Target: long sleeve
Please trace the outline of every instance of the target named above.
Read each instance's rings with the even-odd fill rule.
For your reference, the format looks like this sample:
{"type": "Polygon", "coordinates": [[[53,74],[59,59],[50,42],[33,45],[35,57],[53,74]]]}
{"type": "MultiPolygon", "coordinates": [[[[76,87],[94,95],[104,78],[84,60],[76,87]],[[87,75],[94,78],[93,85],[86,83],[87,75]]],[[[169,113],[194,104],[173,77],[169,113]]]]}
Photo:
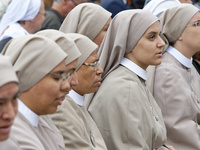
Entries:
{"type": "Polygon", "coordinates": [[[151,150],[160,146],[164,143],[166,137],[166,133],[165,128],[160,109],[159,108],[149,91],[145,91],[145,88],[140,79],[134,73],[127,69],[122,66],[120,66],[106,77],[93,99],[91,104],[89,107],[89,112],[96,123],[104,139],[107,146],[108,150],[151,150]],[[147,92],[150,96],[148,98],[147,92]]]}
{"type": "Polygon", "coordinates": [[[194,77],[198,72],[193,72],[195,68],[187,69],[184,67],[169,54],[166,54],[163,58],[163,63],[156,68],[154,87],[154,96],[156,100],[162,111],[167,130],[167,144],[173,145],[176,150],[195,150],[200,149],[200,143],[198,130],[199,126],[197,122],[199,117],[200,111],[200,106],[198,102],[200,100],[198,95],[194,94],[200,91],[199,86],[199,77],[195,78],[194,77]]]}

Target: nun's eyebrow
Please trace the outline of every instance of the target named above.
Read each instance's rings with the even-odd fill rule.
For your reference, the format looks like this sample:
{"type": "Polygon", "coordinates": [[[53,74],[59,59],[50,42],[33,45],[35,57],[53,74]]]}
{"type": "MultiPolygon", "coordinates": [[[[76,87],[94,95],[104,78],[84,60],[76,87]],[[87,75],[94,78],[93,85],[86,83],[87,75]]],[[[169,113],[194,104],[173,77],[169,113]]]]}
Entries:
{"type": "Polygon", "coordinates": [[[148,35],[157,34],[159,32],[157,32],[151,31],[153,32],[149,32],[148,35]]]}
{"type": "Polygon", "coordinates": [[[59,70],[52,73],[54,73],[61,74],[65,72],[75,71],[77,69],[75,68],[71,68],[68,70],[59,70]]]}
{"type": "MultiPolygon", "coordinates": [[[[0,102],[2,102],[8,100],[6,97],[0,97],[0,102]]],[[[19,92],[21,91],[16,92],[16,93],[13,97],[13,99],[15,99],[19,96],[19,92]]]]}

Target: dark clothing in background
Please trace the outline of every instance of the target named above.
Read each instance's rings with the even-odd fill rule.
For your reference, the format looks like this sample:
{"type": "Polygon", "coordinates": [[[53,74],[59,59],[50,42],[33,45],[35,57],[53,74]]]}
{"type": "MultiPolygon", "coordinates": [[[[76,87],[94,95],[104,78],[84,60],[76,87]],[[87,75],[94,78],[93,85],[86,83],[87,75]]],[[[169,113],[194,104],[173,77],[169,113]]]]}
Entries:
{"type": "Polygon", "coordinates": [[[1,53],[4,47],[4,46],[13,38],[10,37],[6,38],[0,41],[0,53],[1,53]]]}
{"type": "Polygon", "coordinates": [[[46,11],[47,13],[47,15],[42,25],[42,26],[41,30],[48,29],[54,29],[59,30],[60,27],[64,19],[61,15],[60,13],[53,9],[49,7],[48,7],[46,11]]]}

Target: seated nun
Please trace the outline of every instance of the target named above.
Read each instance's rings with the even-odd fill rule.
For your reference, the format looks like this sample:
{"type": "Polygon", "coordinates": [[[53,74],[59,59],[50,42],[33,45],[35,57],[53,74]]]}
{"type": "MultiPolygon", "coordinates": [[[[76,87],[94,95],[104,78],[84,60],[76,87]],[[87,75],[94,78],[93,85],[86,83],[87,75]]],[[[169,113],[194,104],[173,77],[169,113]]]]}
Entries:
{"type": "MultiPolygon", "coordinates": [[[[74,59],[68,62],[66,58],[71,57],[53,41],[49,39],[42,36],[36,35],[26,35],[14,39],[6,45],[2,53],[11,57],[11,61],[19,79],[19,87],[20,91],[18,99],[18,113],[14,122],[12,132],[20,146],[20,149],[55,150],[63,150],[64,148],[59,143],[57,139],[54,130],[39,116],[43,115],[55,113],[57,109],[57,106],[61,105],[63,100],[65,99],[65,95],[70,91],[72,86],[78,84],[76,73],[76,69],[78,60],[80,53],[78,49],[74,49],[73,53],[74,55],[74,59]]],[[[70,45],[73,43],[69,43],[70,45]]]]}
{"type": "Polygon", "coordinates": [[[199,52],[200,48],[200,10],[196,7],[190,4],[180,4],[180,5],[172,7],[168,9],[161,15],[160,20],[162,29],[161,34],[166,43],[162,59],[162,63],[156,67],[154,74],[152,74],[152,79],[154,79],[153,86],[153,94],[157,103],[161,108],[167,131],[167,144],[173,145],[176,150],[199,150],[200,148],[200,103],[200,78],[199,74],[195,68],[192,64],[192,58],[195,53],[199,52]]]}
{"type": "Polygon", "coordinates": [[[0,79],[0,149],[3,150],[19,150],[19,146],[16,140],[12,134],[10,134],[15,117],[17,113],[17,107],[18,109],[17,102],[17,98],[19,90],[18,83],[18,79],[10,61],[8,56],[4,56],[0,55],[0,72],[1,70],[0,79]]]}
{"type": "MultiPolygon", "coordinates": [[[[103,72],[102,68],[99,67],[99,59],[97,54],[98,46],[88,38],[86,36],[74,33],[65,34],[72,38],[76,44],[81,53],[81,55],[78,60],[77,75],[79,84],[72,86],[72,89],[66,97],[62,105],[58,107],[57,113],[50,115],[55,124],[64,136],[66,150],[75,150],[79,149],[84,150],[107,150],[103,139],[95,123],[84,106],[83,105],[83,99],[85,94],[96,92],[101,84],[101,75],[103,72]]],[[[44,35],[50,38],[52,38],[56,35],[56,31],[46,30],[47,31],[42,31],[36,34],[44,35]]]]}
{"type": "Polygon", "coordinates": [[[157,149],[164,145],[166,140],[166,130],[161,111],[154,98],[146,86],[145,83],[147,76],[146,68],[150,65],[157,65],[161,64],[162,50],[165,44],[160,35],[161,32],[159,19],[151,13],[149,11],[136,9],[137,10],[127,10],[121,12],[115,16],[110,25],[99,50],[100,66],[104,69],[104,73],[102,75],[103,80],[101,85],[95,94],[92,100],[88,110],[98,127],[105,141],[108,150],[127,150],[131,149],[136,150],[150,150],[157,149]]]}
{"type": "Polygon", "coordinates": [[[96,4],[90,3],[83,3],[78,5],[73,9],[70,12],[66,17],[61,26],[59,30],[65,33],[78,33],[86,36],[90,39],[100,47],[102,41],[109,26],[111,19],[111,13],[102,7],[96,4]]]}

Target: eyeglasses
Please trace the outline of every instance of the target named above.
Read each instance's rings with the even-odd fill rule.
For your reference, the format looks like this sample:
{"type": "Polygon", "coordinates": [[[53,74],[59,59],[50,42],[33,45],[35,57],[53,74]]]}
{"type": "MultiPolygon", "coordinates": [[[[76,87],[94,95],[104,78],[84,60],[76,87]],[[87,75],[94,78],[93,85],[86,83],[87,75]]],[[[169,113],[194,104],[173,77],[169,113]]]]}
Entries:
{"type": "Polygon", "coordinates": [[[96,71],[98,66],[99,66],[100,62],[98,59],[97,61],[96,61],[93,63],[83,63],[83,65],[89,66],[93,66],[94,67],[94,71],[96,71]]]}
{"type": "Polygon", "coordinates": [[[200,28],[200,20],[197,20],[197,21],[191,24],[186,25],[188,26],[195,26],[196,28],[200,28]]]}
{"type": "Polygon", "coordinates": [[[59,82],[62,82],[68,79],[72,74],[71,72],[66,73],[65,71],[64,73],[63,73],[60,75],[53,73],[47,73],[49,74],[56,77],[57,79],[58,77],[59,82]]]}

